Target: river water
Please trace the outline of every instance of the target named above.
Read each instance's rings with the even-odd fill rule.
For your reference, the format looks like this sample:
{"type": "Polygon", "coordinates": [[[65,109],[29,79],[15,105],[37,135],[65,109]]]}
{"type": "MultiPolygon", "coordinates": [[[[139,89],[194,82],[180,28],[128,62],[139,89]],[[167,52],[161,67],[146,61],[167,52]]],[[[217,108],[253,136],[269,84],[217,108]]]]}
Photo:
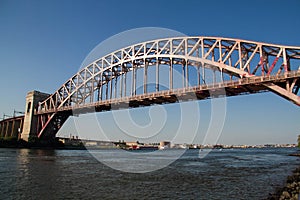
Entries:
{"type": "MultiPolygon", "coordinates": [[[[288,154],[297,152],[297,148],[272,148],[268,149],[235,149],[213,150],[203,158],[199,158],[199,150],[187,150],[182,157],[166,167],[156,171],[145,173],[128,173],[112,169],[95,159],[87,150],[50,150],[28,149],[0,149],[0,199],[157,199],[161,198],[184,199],[264,199],[278,187],[283,185],[288,175],[300,164],[299,157],[288,156],[288,154]]],[[[112,154],[115,150],[102,150],[112,154]]]]}

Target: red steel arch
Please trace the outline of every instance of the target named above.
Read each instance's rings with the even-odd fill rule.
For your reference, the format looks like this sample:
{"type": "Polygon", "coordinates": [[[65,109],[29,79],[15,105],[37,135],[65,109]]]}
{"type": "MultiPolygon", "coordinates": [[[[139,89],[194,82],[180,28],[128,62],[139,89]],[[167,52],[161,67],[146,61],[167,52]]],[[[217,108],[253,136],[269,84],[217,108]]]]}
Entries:
{"type": "MultiPolygon", "coordinates": [[[[62,86],[44,101],[40,103],[35,113],[40,116],[40,127],[39,136],[41,136],[49,124],[53,123],[57,125],[57,118],[60,124],[64,122],[70,114],[71,110],[102,104],[108,105],[108,111],[111,102],[129,102],[133,99],[141,98],[142,99],[148,98],[147,95],[170,96],[186,92],[208,91],[209,85],[214,85],[214,88],[225,88],[229,95],[235,95],[247,92],[255,92],[269,90],[287,99],[300,106],[300,97],[298,96],[300,84],[300,73],[299,69],[300,63],[300,47],[279,45],[236,39],[216,37],[208,37],[197,36],[193,37],[179,37],[154,40],[132,45],[115,51],[94,61],[67,80],[62,86]],[[168,90],[163,93],[159,87],[160,82],[159,75],[159,68],[162,65],[168,66],[169,72],[167,76],[169,81],[168,90]],[[148,78],[147,70],[150,66],[155,67],[155,91],[151,92],[147,90],[148,78]],[[137,94],[137,83],[136,74],[138,69],[143,69],[143,83],[144,87],[142,94],[137,94]],[[189,68],[194,67],[197,78],[197,88],[193,89],[189,84],[189,68]],[[173,73],[175,64],[182,66],[182,80],[174,80],[173,73]],[[217,72],[220,81],[212,80],[209,84],[205,74],[206,70],[217,72]],[[174,89],[174,81],[182,81],[182,90],[174,89]],[[230,91],[231,85],[243,87],[244,90],[234,90],[230,91]],[[63,117],[57,117],[59,112],[69,112],[63,117]],[[128,88],[127,74],[131,73],[131,80],[128,88]]],[[[163,101],[173,102],[177,101],[171,98],[163,101]]],[[[208,96],[204,94],[204,99],[208,96]]]]}

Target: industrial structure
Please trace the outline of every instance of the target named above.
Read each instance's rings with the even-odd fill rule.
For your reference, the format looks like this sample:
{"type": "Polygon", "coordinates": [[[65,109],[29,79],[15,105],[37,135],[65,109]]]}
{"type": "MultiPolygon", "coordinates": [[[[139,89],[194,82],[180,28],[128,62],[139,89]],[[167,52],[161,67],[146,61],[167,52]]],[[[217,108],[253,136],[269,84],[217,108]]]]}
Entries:
{"type": "MultiPolygon", "coordinates": [[[[30,135],[48,140],[54,137],[65,121],[72,115],[79,115],[85,113],[106,111],[144,106],[150,106],[154,104],[175,103],[190,100],[200,100],[218,97],[232,96],[270,91],[275,93],[299,106],[300,102],[299,92],[300,84],[300,47],[279,45],[236,39],[216,37],[182,37],[159,39],[140,43],[117,50],[96,60],[83,68],[69,79],[56,91],[50,95],[34,91],[27,94],[26,101],[26,107],[24,119],[21,128],[21,139],[28,141],[30,135]]],[[[1,128],[1,138],[13,130],[5,128],[1,128]]],[[[6,125],[8,118],[0,122],[0,127],[7,127],[12,125],[6,125]]]]}

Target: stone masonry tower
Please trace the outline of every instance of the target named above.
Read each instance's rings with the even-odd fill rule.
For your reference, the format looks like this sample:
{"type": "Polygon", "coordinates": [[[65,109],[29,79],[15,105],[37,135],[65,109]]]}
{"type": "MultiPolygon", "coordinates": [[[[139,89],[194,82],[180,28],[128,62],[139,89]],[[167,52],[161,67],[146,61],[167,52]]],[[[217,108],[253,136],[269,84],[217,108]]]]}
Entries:
{"type": "Polygon", "coordinates": [[[21,134],[21,139],[28,141],[29,137],[32,136],[37,136],[37,126],[38,118],[34,114],[35,109],[38,107],[38,102],[45,100],[48,96],[49,98],[49,94],[44,93],[37,91],[30,91],[32,92],[28,92],[26,98],[26,106],[24,122],[23,130],[21,134]]]}

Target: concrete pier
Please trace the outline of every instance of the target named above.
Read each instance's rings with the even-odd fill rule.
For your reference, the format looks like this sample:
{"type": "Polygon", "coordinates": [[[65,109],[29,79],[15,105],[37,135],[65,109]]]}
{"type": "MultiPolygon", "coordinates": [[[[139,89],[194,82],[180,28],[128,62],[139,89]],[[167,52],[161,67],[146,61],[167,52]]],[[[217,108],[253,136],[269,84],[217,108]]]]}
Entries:
{"type": "Polygon", "coordinates": [[[39,108],[38,107],[38,103],[44,100],[49,97],[49,94],[44,93],[37,91],[30,91],[32,92],[28,92],[26,98],[26,107],[24,119],[24,125],[23,130],[21,134],[21,139],[28,141],[29,137],[32,136],[37,136],[38,133],[37,132],[38,117],[35,115],[34,114],[35,109],[39,108]]]}

